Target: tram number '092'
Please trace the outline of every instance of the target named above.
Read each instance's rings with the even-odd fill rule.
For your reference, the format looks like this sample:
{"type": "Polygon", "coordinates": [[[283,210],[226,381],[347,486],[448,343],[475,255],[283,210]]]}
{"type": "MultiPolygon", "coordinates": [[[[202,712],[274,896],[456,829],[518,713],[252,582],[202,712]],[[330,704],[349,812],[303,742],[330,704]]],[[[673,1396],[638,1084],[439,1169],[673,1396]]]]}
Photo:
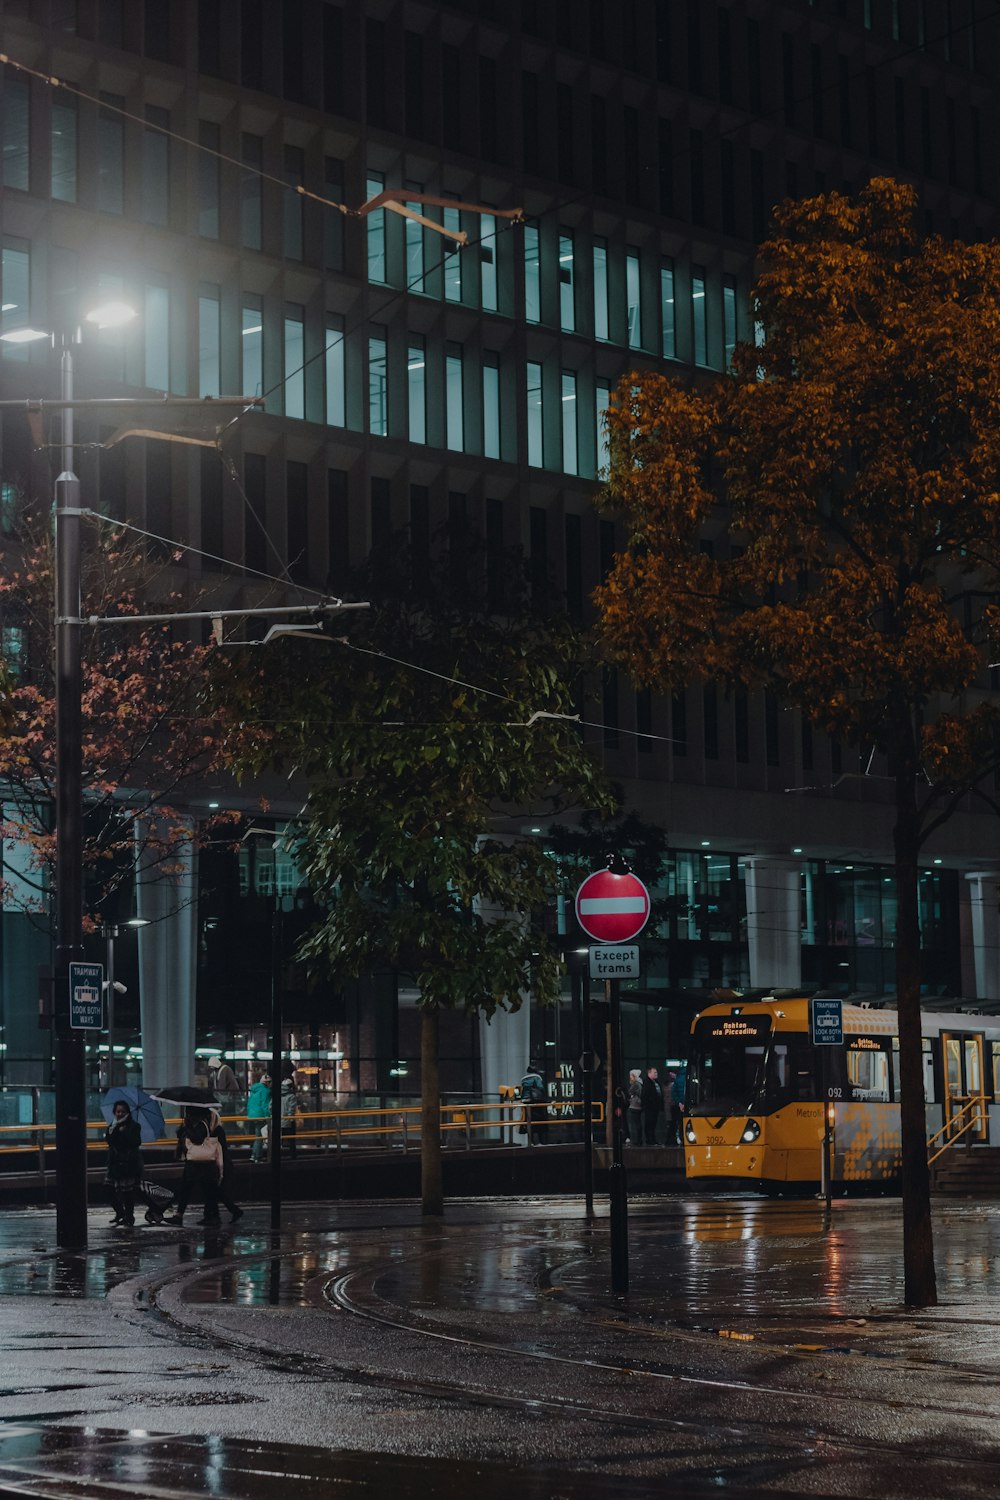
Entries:
{"type": "Polygon", "coordinates": [[[842,1088],[836,1087],[832,1087],[827,1090],[827,1097],[830,1099],[839,1099],[843,1098],[843,1092],[842,1088]]]}

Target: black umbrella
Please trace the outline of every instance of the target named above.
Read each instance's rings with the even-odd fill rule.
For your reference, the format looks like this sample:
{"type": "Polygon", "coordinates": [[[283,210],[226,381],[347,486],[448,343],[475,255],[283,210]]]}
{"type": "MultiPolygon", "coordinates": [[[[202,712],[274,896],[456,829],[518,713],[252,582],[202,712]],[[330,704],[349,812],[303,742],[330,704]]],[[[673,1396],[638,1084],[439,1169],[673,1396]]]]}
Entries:
{"type": "Polygon", "coordinates": [[[184,1107],[210,1108],[219,1109],[221,1105],[215,1091],[201,1087],[180,1085],[155,1091],[154,1096],[162,1103],[172,1104],[184,1107]]]}

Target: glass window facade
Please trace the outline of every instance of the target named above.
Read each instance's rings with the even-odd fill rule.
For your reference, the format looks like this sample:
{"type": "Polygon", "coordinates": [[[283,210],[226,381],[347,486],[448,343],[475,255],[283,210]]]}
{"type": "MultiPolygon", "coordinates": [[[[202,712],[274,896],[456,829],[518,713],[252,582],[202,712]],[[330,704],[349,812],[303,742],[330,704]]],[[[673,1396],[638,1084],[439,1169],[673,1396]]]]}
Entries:
{"type": "Polygon", "coordinates": [[[594,241],[593,252],[594,324],[594,335],[597,340],[608,341],[610,336],[608,270],[608,251],[606,241],[598,239],[594,241]]]}
{"type": "Polygon", "coordinates": [[[540,289],[540,270],[539,257],[540,253],[539,234],[537,226],[527,223],[523,228],[524,250],[524,279],[525,317],[528,322],[536,323],[540,321],[541,312],[540,289]]]}
{"type": "Polygon", "coordinates": [[[170,299],[167,287],[159,285],[146,285],[144,292],[144,298],[142,330],[144,338],[145,362],[144,381],[147,388],[165,393],[170,391],[170,299]]]}
{"type": "Polygon", "coordinates": [[[483,421],[483,453],[486,458],[499,459],[501,455],[500,442],[500,382],[499,359],[497,355],[484,351],[482,371],[483,421]]]}
{"type": "Polygon", "coordinates": [[[481,303],[484,310],[494,312],[498,311],[497,268],[497,221],[492,215],[482,215],[480,221],[481,240],[480,246],[481,303]]]}
{"type": "Polygon", "coordinates": [[[6,68],[0,78],[0,145],[2,152],[0,159],[0,178],[4,187],[27,191],[29,187],[29,116],[30,102],[28,81],[6,68]]]}
{"type": "Polygon", "coordinates": [[[576,328],[575,302],[574,240],[571,231],[561,230],[559,240],[559,280],[560,302],[560,324],[563,331],[572,333],[576,328]]]}
{"type": "Polygon", "coordinates": [[[526,362],[526,386],[527,404],[526,419],[527,455],[529,465],[540,468],[543,464],[543,409],[542,368],[539,363],[526,362]]]}
{"type": "Polygon", "coordinates": [[[283,348],[284,358],[284,408],[286,416],[300,419],[305,417],[305,369],[304,312],[302,308],[289,305],[285,312],[283,348]]]}
{"type": "Polygon", "coordinates": [[[642,348],[641,270],[640,257],[636,251],[629,251],[626,255],[626,285],[628,344],[630,348],[642,348]]]}
{"type": "Polygon", "coordinates": [[[202,289],[199,296],[198,309],[199,340],[198,345],[198,394],[202,397],[211,396],[218,397],[221,393],[221,342],[220,297],[218,288],[202,289]]]}
{"type": "Polygon", "coordinates": [[[202,237],[214,239],[219,238],[220,216],[220,162],[218,154],[220,147],[220,130],[217,123],[209,121],[200,121],[198,131],[200,149],[197,154],[197,222],[198,232],[202,237]]]}
{"type": "Polygon", "coordinates": [[[460,346],[449,342],[446,352],[445,392],[446,396],[446,444],[451,451],[464,451],[463,372],[463,352],[460,346]]]}
{"type": "Polygon", "coordinates": [[[723,282],[723,311],[724,357],[726,370],[730,367],[737,340],[737,291],[735,278],[727,275],[723,282]]]}
{"type": "Polygon", "coordinates": [[[241,243],[245,248],[259,250],[262,246],[262,189],[263,141],[260,136],[244,132],[242,136],[241,151],[245,170],[240,174],[240,221],[241,243]]]}
{"type": "Polygon", "coordinates": [[[170,143],[166,132],[170,123],[169,111],[149,105],[146,110],[146,127],[143,138],[143,218],[146,223],[162,227],[168,225],[170,204],[170,143]]]}
{"type": "Polygon", "coordinates": [[[577,377],[575,372],[563,371],[561,381],[562,454],[563,458],[562,468],[565,473],[573,475],[579,473],[578,460],[578,426],[577,377]]]}
{"type": "Polygon", "coordinates": [[[408,404],[408,435],[411,442],[424,444],[427,440],[426,401],[426,353],[424,339],[411,335],[408,347],[407,374],[408,404]]]}
{"type": "Polygon", "coordinates": [[[326,322],[324,355],[326,404],[326,423],[332,426],[346,427],[346,389],[344,324],[341,318],[328,315],[326,322]]]}
{"type": "Polygon", "coordinates": [[[368,346],[369,368],[369,431],[374,436],[386,436],[388,432],[387,344],[384,330],[377,330],[369,336],[368,346]]]}
{"type": "MultiPolygon", "coordinates": [[[[420,224],[410,219],[404,219],[406,266],[406,285],[408,291],[422,295],[426,290],[425,283],[424,230],[420,224]]],[[[424,206],[417,202],[409,202],[406,206],[413,212],[423,214],[424,206]]]]}
{"type": "Polygon", "coordinates": [[[661,352],[663,358],[672,359],[676,357],[676,334],[674,269],[673,260],[663,262],[660,274],[661,326],[661,352]]]}
{"type": "Polygon", "coordinates": [[[691,283],[692,336],[693,340],[693,360],[696,365],[707,366],[709,362],[708,355],[708,327],[706,297],[706,283],[704,270],[700,267],[693,267],[691,283]]]}
{"type": "Polygon", "coordinates": [[[51,127],[51,194],[53,199],[70,203],[77,202],[78,186],[78,116],[75,102],[54,98],[52,102],[51,127]]]}
{"type": "Polygon", "coordinates": [[[263,316],[260,298],[245,293],[241,311],[242,372],[242,393],[248,395],[263,395],[263,316]]]}
{"type": "MultiPolygon", "coordinates": [[[[367,229],[367,260],[368,278],[370,282],[384,284],[386,280],[386,236],[385,209],[379,209],[368,214],[366,219],[367,229]]],[[[371,199],[383,191],[385,186],[384,177],[380,174],[370,172],[366,180],[366,198],[371,199]]]]}
{"type": "Polygon", "coordinates": [[[596,447],[595,471],[599,478],[606,474],[609,461],[609,451],[608,436],[605,423],[605,415],[610,404],[610,383],[605,380],[598,380],[595,385],[595,413],[596,447]]]}
{"type": "MultiPolygon", "coordinates": [[[[444,238],[443,272],[444,282],[444,296],[447,301],[461,302],[463,297],[463,286],[461,252],[456,242],[449,238],[444,238]]],[[[461,225],[459,209],[445,208],[443,212],[443,225],[450,230],[460,231],[461,225]]]]}

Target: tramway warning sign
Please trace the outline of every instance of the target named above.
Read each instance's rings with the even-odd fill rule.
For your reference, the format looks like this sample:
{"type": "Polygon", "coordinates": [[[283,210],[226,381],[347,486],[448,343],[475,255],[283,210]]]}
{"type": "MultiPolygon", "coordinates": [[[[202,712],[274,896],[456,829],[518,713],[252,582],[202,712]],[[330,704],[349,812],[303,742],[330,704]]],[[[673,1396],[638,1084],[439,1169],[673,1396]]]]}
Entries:
{"type": "Polygon", "coordinates": [[[842,1046],[844,1041],[843,1024],[843,1008],[841,999],[815,999],[810,1000],[810,1031],[812,1045],[831,1045],[842,1046]]]}
{"type": "Polygon", "coordinates": [[[619,873],[606,869],[587,876],[577,891],[575,905],[577,919],[584,932],[599,944],[624,944],[636,937],[646,924],[650,910],[649,894],[642,881],[630,873],[619,873]]]}
{"type": "Polygon", "coordinates": [[[69,990],[70,1026],[74,1029],[102,1029],[104,1024],[103,1005],[103,964],[71,962],[69,966],[69,990]]]}

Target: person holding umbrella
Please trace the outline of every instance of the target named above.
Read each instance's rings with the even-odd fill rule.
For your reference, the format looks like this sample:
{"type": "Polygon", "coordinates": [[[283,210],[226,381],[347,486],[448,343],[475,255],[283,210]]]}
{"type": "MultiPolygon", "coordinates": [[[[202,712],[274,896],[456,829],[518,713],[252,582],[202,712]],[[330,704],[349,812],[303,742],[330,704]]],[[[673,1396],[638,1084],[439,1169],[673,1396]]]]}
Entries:
{"type": "Polygon", "coordinates": [[[164,1216],[163,1222],[174,1225],[182,1225],[184,1214],[191,1199],[196,1193],[202,1196],[204,1207],[203,1224],[210,1225],[219,1223],[219,1190],[222,1173],[222,1150],[218,1139],[210,1132],[210,1116],[208,1108],[188,1107],[177,1135],[177,1157],[183,1161],[183,1173],[175,1207],[172,1213],[164,1216]]]}
{"type": "Polygon", "coordinates": [[[109,1152],[106,1173],[106,1181],[110,1187],[115,1216],[111,1222],[113,1226],[134,1227],[135,1195],[142,1177],[141,1132],[139,1124],[133,1119],[128,1105],[122,1098],[113,1104],[113,1117],[107,1128],[105,1136],[109,1152]]]}

